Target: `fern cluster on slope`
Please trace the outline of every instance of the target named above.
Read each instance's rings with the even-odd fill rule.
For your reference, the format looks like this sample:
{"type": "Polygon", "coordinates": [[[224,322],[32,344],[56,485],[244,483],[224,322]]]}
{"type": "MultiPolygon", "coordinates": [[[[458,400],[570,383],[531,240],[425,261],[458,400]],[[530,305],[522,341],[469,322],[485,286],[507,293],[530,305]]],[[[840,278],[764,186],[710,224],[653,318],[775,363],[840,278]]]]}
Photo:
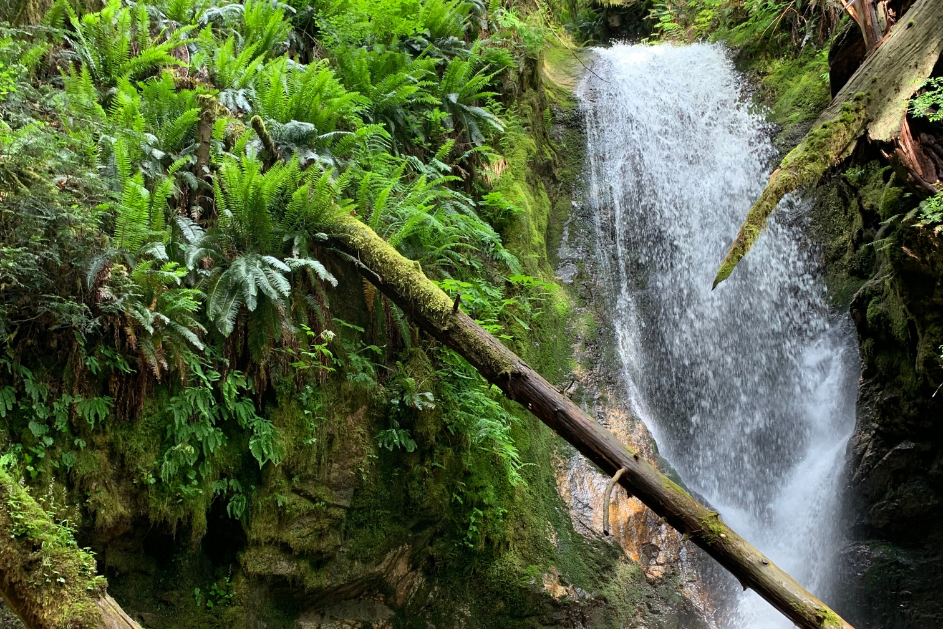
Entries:
{"type": "MultiPolygon", "coordinates": [[[[453,294],[461,293],[472,314],[513,343],[541,313],[543,281],[522,275],[520,261],[504,247],[501,235],[483,216],[498,207],[508,221],[521,212],[479,172],[502,159],[496,151],[509,117],[499,89],[531,51],[509,24],[524,24],[506,8],[456,0],[417,0],[413,3],[319,0],[288,5],[262,0],[235,3],[170,0],[152,3],[111,0],[100,11],[88,12],[59,0],[40,26],[4,29],[0,47],[0,184],[0,291],[0,336],[5,349],[0,378],[12,454],[33,477],[54,475],[92,458],[86,446],[122,421],[143,421],[138,460],[122,462],[142,479],[152,519],[193,526],[198,537],[213,500],[225,500],[231,517],[244,517],[258,468],[277,466],[292,446],[272,421],[271,409],[287,387],[309,397],[340,368],[353,391],[380,391],[388,411],[375,444],[399,451],[419,446],[431,459],[457,448],[475,482],[455,484],[455,524],[464,541],[474,513],[474,545],[497,541],[506,512],[492,495],[497,486],[510,496],[522,478],[512,415],[465,362],[420,337],[397,309],[368,285],[362,288],[371,320],[366,328],[342,322],[331,308],[336,286],[352,281],[347,260],[324,246],[334,214],[354,212],[453,294]],[[448,434],[420,437],[422,424],[448,417],[448,434]],[[422,361],[402,359],[419,351],[422,361]]],[[[94,482],[91,471],[74,474],[73,483],[84,492],[94,482]]],[[[92,502],[87,508],[104,521],[117,516],[92,502]]]]}

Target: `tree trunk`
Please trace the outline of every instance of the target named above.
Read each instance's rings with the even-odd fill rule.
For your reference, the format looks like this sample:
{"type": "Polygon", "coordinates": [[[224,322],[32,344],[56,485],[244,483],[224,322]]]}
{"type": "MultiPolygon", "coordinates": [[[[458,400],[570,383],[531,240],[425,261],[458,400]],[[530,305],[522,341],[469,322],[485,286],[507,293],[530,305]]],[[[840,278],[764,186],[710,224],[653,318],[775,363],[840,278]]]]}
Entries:
{"type": "Polygon", "coordinates": [[[411,318],[414,323],[468,360],[488,381],[498,386],[508,398],[521,404],[610,476],[624,468],[619,483],[677,530],[689,537],[748,587],[753,589],[802,629],[851,629],[849,625],[721,521],[719,514],[702,505],[648,462],[629,449],[467,315],[454,307],[450,298],[423,274],[418,263],[406,259],[362,222],[350,216],[340,216],[330,230],[336,246],[357,262],[363,275],[411,318]]]}
{"type": "Polygon", "coordinates": [[[209,168],[210,164],[212,132],[216,121],[216,100],[212,95],[202,94],[197,97],[200,107],[199,118],[196,129],[196,140],[197,144],[196,159],[194,166],[194,174],[200,179],[208,180],[210,175],[209,168]]]}
{"type": "Polygon", "coordinates": [[[881,42],[884,36],[884,31],[878,16],[878,0],[851,0],[846,4],[842,1],[846,11],[858,25],[864,38],[867,54],[871,54],[881,42]]]}
{"type": "MultiPolygon", "coordinates": [[[[783,197],[801,186],[816,183],[829,168],[848,155],[866,130],[868,141],[900,145],[909,98],[931,74],[943,51],[943,0],[917,0],[876,51],[868,57],[813,125],[812,130],[786,157],[772,175],[767,187],[749,211],[744,223],[719,269],[713,284],[714,288],[729,276],[742,258],[750,249],[765,226],[768,218],[783,197]]],[[[898,155],[906,156],[906,151],[897,151],[898,155]]]]}
{"type": "Polygon", "coordinates": [[[70,530],[53,522],[50,517],[8,473],[0,467],[0,594],[12,611],[21,619],[28,629],[141,629],[107,593],[105,579],[96,575],[94,556],[77,546],[70,530]]]}

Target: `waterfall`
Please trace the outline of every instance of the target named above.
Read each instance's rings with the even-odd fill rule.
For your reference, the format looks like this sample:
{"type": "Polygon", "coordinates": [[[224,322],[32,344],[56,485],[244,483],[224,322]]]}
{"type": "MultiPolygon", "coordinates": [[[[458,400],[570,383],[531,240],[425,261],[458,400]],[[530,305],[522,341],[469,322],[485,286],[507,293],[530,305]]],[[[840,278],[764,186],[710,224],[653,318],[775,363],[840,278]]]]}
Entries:
{"type": "MultiPolygon", "coordinates": [[[[585,200],[594,218],[600,265],[608,286],[629,406],[651,431],[662,453],[690,489],[718,510],[725,521],[827,603],[840,542],[838,493],[846,443],[853,430],[858,351],[849,317],[831,315],[823,281],[803,228],[808,207],[796,198],[784,201],[766,232],[729,279],[712,292],[713,277],[751,203],[764,188],[775,153],[765,124],[743,96],[744,86],[722,45],[698,44],[684,47],[619,45],[597,50],[592,72],[585,76],[579,91],[588,134],[585,200]]],[[[722,626],[739,629],[791,627],[790,623],[752,592],[740,595],[722,626]]]]}

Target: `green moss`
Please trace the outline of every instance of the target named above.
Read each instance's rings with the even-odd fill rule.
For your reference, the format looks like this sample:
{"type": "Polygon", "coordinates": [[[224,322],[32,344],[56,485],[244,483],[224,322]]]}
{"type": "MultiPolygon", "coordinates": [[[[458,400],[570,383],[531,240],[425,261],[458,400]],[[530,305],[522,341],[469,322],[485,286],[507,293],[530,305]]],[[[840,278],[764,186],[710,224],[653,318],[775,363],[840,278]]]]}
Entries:
{"type": "Polygon", "coordinates": [[[844,625],[842,619],[833,611],[826,607],[816,612],[816,618],[820,625],[824,629],[841,629],[844,625]]]}
{"type": "Polygon", "coordinates": [[[602,593],[610,604],[618,627],[630,626],[630,622],[636,617],[637,611],[645,602],[643,582],[645,578],[637,564],[625,562],[617,566],[614,573],[614,578],[607,582],[603,588],[602,593]]]}
{"type": "Polygon", "coordinates": [[[717,543],[721,540],[721,535],[725,535],[726,528],[720,521],[718,512],[710,512],[709,514],[699,518],[700,530],[701,535],[708,544],[712,545],[717,543]]]}
{"type": "Polygon", "coordinates": [[[784,196],[802,186],[816,183],[830,167],[836,163],[853,140],[867,119],[866,110],[860,101],[843,104],[839,115],[833,120],[824,122],[806,136],[804,140],[784,158],[780,166],[771,176],[768,184],[759,198],[752,206],[735,240],[720,267],[714,281],[714,287],[729,277],[740,260],[748,253],[766,225],[769,217],[784,196]]]}
{"type": "Polygon", "coordinates": [[[255,545],[248,548],[241,558],[242,567],[248,575],[259,577],[263,579],[275,579],[287,581],[296,587],[309,591],[323,590],[331,584],[331,579],[325,572],[314,568],[311,563],[305,558],[271,545],[255,545]]]}
{"type": "Polygon", "coordinates": [[[677,483],[666,477],[664,479],[664,487],[669,490],[682,496],[688,499],[692,499],[689,493],[677,483]]]}
{"type": "MultiPolygon", "coordinates": [[[[547,263],[548,259],[546,237],[551,211],[551,202],[543,183],[533,166],[543,159],[537,140],[529,133],[519,117],[514,117],[503,138],[501,148],[507,165],[502,174],[493,185],[495,191],[500,193],[509,201],[523,210],[505,231],[504,235],[506,246],[518,255],[527,273],[539,277],[552,278],[552,271],[547,263]]],[[[538,106],[536,102],[521,104],[516,113],[526,119],[540,114],[533,110],[538,106]]]]}
{"type": "Polygon", "coordinates": [[[815,120],[831,100],[828,76],[827,47],[819,48],[808,46],[797,57],[786,55],[773,58],[755,57],[755,66],[751,69],[761,74],[762,98],[769,106],[769,119],[783,127],[779,135],[784,142],[802,130],[805,124],[815,120]]]}
{"type": "Polygon", "coordinates": [[[97,599],[103,595],[107,584],[105,579],[96,575],[95,560],[91,554],[77,546],[71,530],[56,523],[6,471],[0,468],[0,488],[2,504],[0,511],[0,569],[4,576],[4,596],[14,602],[34,627],[79,629],[97,627],[99,622],[97,599]]]}

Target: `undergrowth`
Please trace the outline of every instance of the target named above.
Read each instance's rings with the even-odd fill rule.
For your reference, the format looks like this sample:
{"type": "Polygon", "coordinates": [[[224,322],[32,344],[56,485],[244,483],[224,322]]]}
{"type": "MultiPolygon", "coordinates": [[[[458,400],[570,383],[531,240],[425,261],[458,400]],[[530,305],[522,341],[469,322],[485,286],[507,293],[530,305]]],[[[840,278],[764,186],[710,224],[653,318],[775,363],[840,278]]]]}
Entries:
{"type": "MultiPolygon", "coordinates": [[[[110,1],[98,10],[58,0],[38,24],[21,21],[30,11],[13,10],[0,30],[0,404],[4,452],[30,485],[54,487],[56,509],[78,508],[85,518],[79,534],[107,540],[144,523],[196,547],[212,527],[238,530],[251,550],[239,560],[246,574],[272,577],[287,555],[293,571],[286,577],[310,591],[328,583],[318,561],[345,544],[356,559],[373,560],[414,535],[416,518],[436,537],[433,556],[485,571],[515,543],[528,548],[520,570],[556,555],[513,517],[527,506],[557,504],[552,474],[534,475],[533,466],[553,449],[548,431],[504,398],[460,357],[423,334],[328,243],[334,217],[354,214],[420,267],[486,328],[524,356],[538,356],[552,378],[570,369],[557,339],[568,307],[545,260],[550,201],[533,167],[556,159],[545,137],[548,111],[536,84],[520,85],[522,75],[533,73],[548,42],[568,38],[563,20],[578,32],[579,3],[523,5],[450,0],[268,2],[110,1]]],[[[175,608],[205,620],[207,608],[239,607],[247,602],[246,581],[202,568],[184,569],[173,598],[175,608]]],[[[117,588],[147,609],[152,595],[136,576],[117,588]]],[[[116,551],[105,555],[105,564],[120,573],[134,563],[116,551]]]]}

